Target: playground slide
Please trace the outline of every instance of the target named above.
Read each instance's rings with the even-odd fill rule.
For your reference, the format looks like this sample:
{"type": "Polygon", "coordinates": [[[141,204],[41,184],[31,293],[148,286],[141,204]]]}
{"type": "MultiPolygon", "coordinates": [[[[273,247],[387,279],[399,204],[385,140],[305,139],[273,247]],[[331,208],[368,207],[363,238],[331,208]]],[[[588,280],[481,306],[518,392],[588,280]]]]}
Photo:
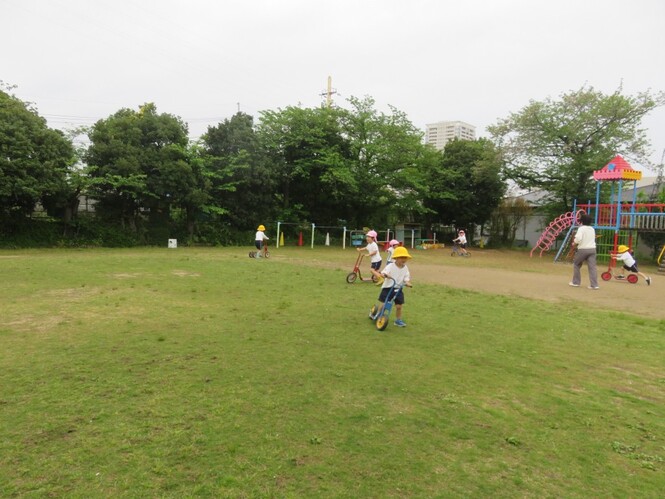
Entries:
{"type": "Polygon", "coordinates": [[[559,216],[548,225],[541,235],[535,246],[531,250],[530,255],[531,257],[536,250],[540,250],[539,255],[541,258],[544,252],[549,251],[556,241],[557,237],[565,230],[570,228],[578,218],[580,214],[585,212],[583,210],[579,210],[576,212],[569,212],[559,216]]]}

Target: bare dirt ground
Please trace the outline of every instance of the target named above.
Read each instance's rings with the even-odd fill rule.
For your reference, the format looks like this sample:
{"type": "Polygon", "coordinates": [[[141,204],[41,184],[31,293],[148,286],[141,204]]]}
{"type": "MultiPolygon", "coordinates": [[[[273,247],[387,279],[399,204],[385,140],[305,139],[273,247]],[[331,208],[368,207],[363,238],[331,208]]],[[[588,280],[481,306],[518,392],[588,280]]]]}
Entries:
{"type": "Polygon", "coordinates": [[[451,257],[447,252],[441,257],[444,261],[439,265],[428,258],[420,262],[414,261],[409,266],[416,279],[425,282],[434,283],[439,282],[454,287],[496,294],[511,295],[552,302],[563,303],[572,302],[585,303],[594,308],[619,311],[665,320],[664,298],[665,276],[654,267],[650,268],[644,267],[639,269],[653,279],[649,287],[641,277],[637,284],[616,280],[602,281],[599,274],[607,269],[607,264],[599,264],[598,269],[600,290],[588,290],[589,281],[586,265],[582,270],[582,285],[577,288],[568,285],[572,276],[572,264],[554,263],[552,256],[530,258],[527,253],[515,253],[511,255],[491,250],[481,251],[475,250],[470,258],[451,257]],[[495,265],[502,262],[502,266],[497,269],[495,265]],[[473,265],[468,265],[473,258],[473,265]],[[485,260],[488,265],[481,265],[485,260]]]}
{"type": "MultiPolygon", "coordinates": [[[[657,272],[657,267],[640,264],[640,270],[653,278],[650,287],[641,278],[636,285],[616,280],[602,281],[600,274],[607,269],[607,264],[599,264],[598,269],[600,290],[590,290],[586,265],[582,270],[582,285],[577,288],[568,286],[572,276],[572,263],[553,263],[553,255],[530,258],[529,252],[473,249],[471,258],[452,257],[449,250],[445,249],[409,250],[414,258],[408,262],[414,285],[419,282],[442,285],[495,294],[509,295],[563,304],[586,304],[590,307],[605,311],[610,310],[665,320],[665,274],[657,272]]],[[[319,253],[313,258],[303,258],[302,264],[329,267],[352,271],[356,253],[354,248],[336,252],[334,257],[322,259],[319,253]]],[[[370,262],[363,261],[361,269],[366,272],[370,262]]]]}

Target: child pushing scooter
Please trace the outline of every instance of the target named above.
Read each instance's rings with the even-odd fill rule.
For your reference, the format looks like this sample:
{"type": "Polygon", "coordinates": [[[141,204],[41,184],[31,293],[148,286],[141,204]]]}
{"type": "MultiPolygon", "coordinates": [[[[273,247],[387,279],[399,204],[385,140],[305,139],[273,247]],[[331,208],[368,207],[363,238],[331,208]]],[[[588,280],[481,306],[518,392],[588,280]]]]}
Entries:
{"type": "Polygon", "coordinates": [[[412,258],[405,247],[397,247],[394,251],[392,256],[394,261],[386,266],[381,273],[385,280],[383,283],[378,299],[378,303],[371,308],[369,318],[376,322],[376,328],[381,331],[385,330],[388,324],[391,311],[394,303],[396,311],[396,318],[394,325],[400,327],[406,327],[406,323],[403,320],[402,315],[404,300],[403,287],[412,287],[410,273],[406,263],[408,259],[412,258]]]}
{"type": "Polygon", "coordinates": [[[641,276],[649,286],[651,283],[651,278],[638,270],[637,263],[631,252],[629,247],[625,245],[619,245],[616,253],[610,254],[611,258],[610,265],[607,271],[601,274],[601,278],[606,281],[609,280],[613,277],[618,280],[625,280],[631,283],[637,283],[638,280],[637,275],[641,276]],[[614,274],[611,269],[617,264],[622,263],[622,268],[620,274],[614,274]],[[624,269],[634,274],[626,276],[623,271],[624,269]]]}

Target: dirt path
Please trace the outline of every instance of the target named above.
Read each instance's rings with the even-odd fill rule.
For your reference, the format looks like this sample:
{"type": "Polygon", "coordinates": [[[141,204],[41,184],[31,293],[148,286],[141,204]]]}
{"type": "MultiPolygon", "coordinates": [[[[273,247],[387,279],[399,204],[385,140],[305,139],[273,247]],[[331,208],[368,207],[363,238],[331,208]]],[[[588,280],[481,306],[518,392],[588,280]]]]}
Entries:
{"type": "MultiPolygon", "coordinates": [[[[585,265],[582,271],[582,286],[575,288],[568,285],[572,275],[572,264],[554,263],[552,256],[530,258],[528,253],[512,251],[486,250],[475,250],[470,258],[450,257],[450,251],[442,250],[410,250],[414,258],[408,263],[415,283],[422,282],[496,294],[510,295],[563,304],[584,303],[594,308],[624,312],[652,318],[665,319],[665,274],[657,272],[656,267],[641,266],[641,270],[652,277],[652,285],[648,287],[642,279],[636,284],[614,280],[605,282],[599,279],[600,290],[588,290],[588,273],[585,265]]],[[[327,254],[322,258],[318,255],[300,260],[303,264],[348,270],[353,269],[349,260],[355,256],[348,250],[327,254]]],[[[602,263],[599,267],[599,274],[607,268],[602,263]]],[[[370,264],[363,262],[363,269],[370,264]]]]}
{"type": "MultiPolygon", "coordinates": [[[[599,279],[600,290],[588,290],[588,273],[585,266],[582,270],[582,285],[578,288],[569,286],[572,274],[572,264],[554,264],[551,258],[530,258],[526,255],[518,253],[516,258],[506,258],[503,253],[475,252],[469,259],[453,258],[440,264],[430,263],[429,259],[415,259],[409,266],[418,280],[430,283],[440,283],[459,288],[498,294],[511,295],[559,303],[576,302],[586,303],[593,307],[626,312],[665,320],[665,292],[665,275],[659,275],[655,268],[643,269],[652,279],[652,285],[648,287],[642,279],[635,285],[615,280],[605,282],[599,279]],[[504,268],[492,268],[496,263],[500,263],[504,260],[504,268]],[[484,259],[487,265],[481,265],[484,259]]],[[[599,273],[606,270],[606,266],[599,266],[599,273]]]]}

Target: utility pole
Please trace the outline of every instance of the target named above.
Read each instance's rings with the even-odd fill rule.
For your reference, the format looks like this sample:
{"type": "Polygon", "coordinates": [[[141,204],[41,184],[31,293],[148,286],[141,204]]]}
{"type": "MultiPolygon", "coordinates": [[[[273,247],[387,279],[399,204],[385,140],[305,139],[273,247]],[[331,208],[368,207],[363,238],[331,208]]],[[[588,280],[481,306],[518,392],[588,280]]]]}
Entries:
{"type": "Polygon", "coordinates": [[[331,76],[328,76],[327,91],[319,95],[327,97],[326,98],[326,108],[330,108],[332,104],[332,95],[336,94],[337,93],[336,89],[332,89],[332,80],[331,76]]]}

